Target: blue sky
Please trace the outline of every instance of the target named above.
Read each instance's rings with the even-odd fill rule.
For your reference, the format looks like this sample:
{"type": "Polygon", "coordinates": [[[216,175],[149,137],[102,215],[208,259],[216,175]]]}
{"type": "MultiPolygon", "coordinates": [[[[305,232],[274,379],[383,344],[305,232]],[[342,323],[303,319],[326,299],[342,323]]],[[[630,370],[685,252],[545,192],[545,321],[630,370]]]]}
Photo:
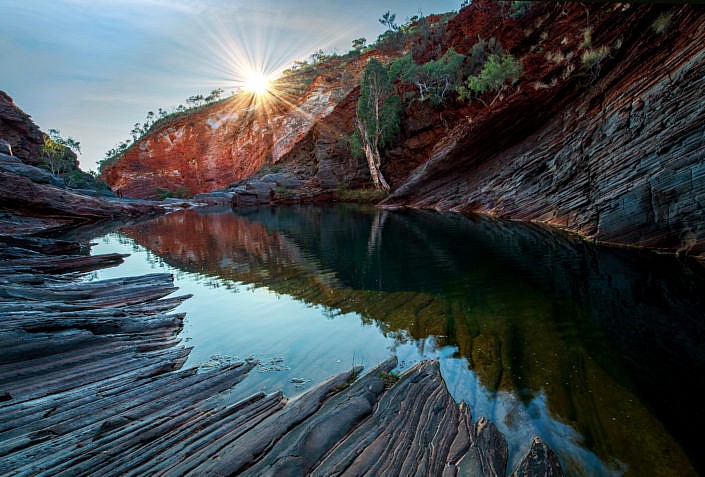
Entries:
{"type": "Polygon", "coordinates": [[[128,136],[133,124],[143,121],[147,111],[172,108],[194,94],[205,94],[219,86],[230,92],[241,79],[241,64],[252,63],[266,65],[267,72],[280,71],[297,59],[305,59],[316,49],[348,51],[352,39],[363,36],[372,41],[385,29],[376,21],[387,10],[397,13],[398,22],[418,13],[428,14],[457,10],[461,1],[392,0],[382,3],[370,0],[339,2],[320,0],[263,0],[0,0],[2,23],[0,30],[0,87],[45,130],[55,128],[81,142],[83,154],[79,158],[84,169],[94,169],[107,150],[128,136]]]}

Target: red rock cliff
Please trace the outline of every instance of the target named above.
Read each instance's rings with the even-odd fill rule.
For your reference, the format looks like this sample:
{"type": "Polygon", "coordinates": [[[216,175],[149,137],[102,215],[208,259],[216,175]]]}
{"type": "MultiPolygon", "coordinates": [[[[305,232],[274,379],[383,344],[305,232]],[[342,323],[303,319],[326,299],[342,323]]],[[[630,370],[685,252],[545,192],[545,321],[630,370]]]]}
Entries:
{"type": "Polygon", "coordinates": [[[21,110],[5,92],[0,91],[0,140],[6,141],[11,145],[13,154],[25,163],[32,165],[39,165],[39,152],[44,140],[43,134],[37,125],[32,121],[31,116],[21,110]]]}
{"type": "MultiPolygon", "coordinates": [[[[303,93],[296,97],[274,90],[272,96],[259,101],[250,94],[244,93],[157,128],[127,151],[123,158],[103,172],[103,177],[114,190],[120,191],[126,196],[142,198],[156,198],[158,188],[171,190],[183,186],[192,194],[221,189],[258,171],[265,163],[274,164],[286,157],[297,147],[311,140],[317,125],[326,124],[339,103],[350,95],[355,94],[359,78],[371,54],[363,54],[344,63],[340,62],[326,65],[325,72],[316,76],[303,93]]],[[[342,133],[329,126],[329,135],[336,136],[342,133]]]]}

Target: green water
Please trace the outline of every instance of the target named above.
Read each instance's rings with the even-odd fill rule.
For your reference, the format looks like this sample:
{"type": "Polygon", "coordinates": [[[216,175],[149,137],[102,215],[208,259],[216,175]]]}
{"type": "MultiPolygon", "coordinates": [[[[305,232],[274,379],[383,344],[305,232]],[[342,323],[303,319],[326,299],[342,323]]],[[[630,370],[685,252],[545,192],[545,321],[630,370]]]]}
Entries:
{"type": "Polygon", "coordinates": [[[281,389],[291,397],[356,363],[371,366],[393,354],[400,358],[400,371],[422,359],[440,359],[442,374],[454,399],[467,401],[474,417],[487,416],[506,434],[510,447],[510,472],[535,435],[541,435],[557,453],[568,475],[694,475],[704,466],[699,451],[699,429],[705,421],[701,405],[705,356],[705,274],[701,266],[642,251],[597,247],[546,227],[450,214],[405,211],[393,212],[364,207],[342,206],[294,206],[240,210],[194,210],[180,212],[96,238],[92,253],[131,252],[124,265],[95,274],[96,279],[166,270],[175,274],[179,292],[195,294],[177,310],[188,313],[182,334],[185,343],[193,348],[187,365],[209,365],[218,360],[255,358],[263,362],[232,392],[232,401],[261,390],[270,392],[281,389]]]}

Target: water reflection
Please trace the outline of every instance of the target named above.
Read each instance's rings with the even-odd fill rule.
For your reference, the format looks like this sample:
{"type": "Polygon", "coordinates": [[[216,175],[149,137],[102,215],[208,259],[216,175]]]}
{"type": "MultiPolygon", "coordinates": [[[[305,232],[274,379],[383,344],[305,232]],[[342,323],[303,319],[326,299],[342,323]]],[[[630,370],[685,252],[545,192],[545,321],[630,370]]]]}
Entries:
{"type": "MultiPolygon", "coordinates": [[[[486,415],[509,435],[514,459],[533,433],[539,433],[557,450],[569,474],[696,475],[693,465],[703,468],[696,448],[700,427],[705,421],[699,402],[702,390],[705,285],[701,271],[667,257],[629,250],[599,248],[544,227],[449,214],[421,212],[392,212],[355,206],[315,207],[294,206],[240,211],[185,211],[122,231],[174,267],[207,276],[238,291],[240,284],[251,284],[263,293],[271,291],[313,306],[339,323],[347,323],[352,313],[371,326],[364,330],[331,328],[325,344],[297,334],[294,328],[272,338],[292,349],[328,346],[333,356],[340,340],[375,340],[369,331],[379,329],[400,350],[412,344],[421,354],[442,357],[442,372],[454,397],[469,401],[474,416],[486,415]]],[[[237,333],[252,333],[252,340],[267,340],[268,336],[240,324],[237,333]]],[[[379,341],[380,353],[388,353],[386,342],[379,341]]],[[[256,298],[239,306],[259,306],[256,298]]]]}

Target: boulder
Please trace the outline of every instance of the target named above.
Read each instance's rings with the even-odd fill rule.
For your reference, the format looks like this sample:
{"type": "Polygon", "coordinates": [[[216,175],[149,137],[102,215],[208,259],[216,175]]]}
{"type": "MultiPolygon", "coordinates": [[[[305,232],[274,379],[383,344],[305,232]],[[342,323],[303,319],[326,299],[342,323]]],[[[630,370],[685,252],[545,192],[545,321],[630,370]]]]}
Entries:
{"type": "Polygon", "coordinates": [[[193,201],[200,203],[205,203],[209,205],[230,205],[233,201],[235,193],[230,191],[215,191],[207,193],[197,194],[193,197],[193,201]]]}
{"type": "Polygon", "coordinates": [[[4,154],[0,154],[0,171],[5,172],[30,179],[33,182],[39,184],[46,184],[61,188],[65,188],[65,184],[63,180],[55,176],[46,170],[33,166],[25,164],[16,157],[4,154]]]}

